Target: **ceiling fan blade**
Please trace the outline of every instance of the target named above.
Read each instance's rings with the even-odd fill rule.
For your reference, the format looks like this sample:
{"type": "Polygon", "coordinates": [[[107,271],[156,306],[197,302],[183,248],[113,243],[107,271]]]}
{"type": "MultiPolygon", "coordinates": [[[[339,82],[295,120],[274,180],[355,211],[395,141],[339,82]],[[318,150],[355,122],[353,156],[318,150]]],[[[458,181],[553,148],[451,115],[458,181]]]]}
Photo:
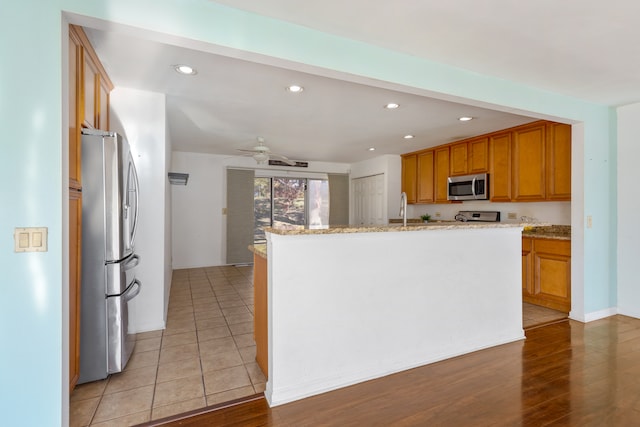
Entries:
{"type": "Polygon", "coordinates": [[[296,162],[291,160],[285,156],[273,153],[270,153],[270,157],[272,157],[276,158],[281,161],[288,164],[288,165],[293,166],[297,163],[296,162]]]}
{"type": "Polygon", "coordinates": [[[247,149],[235,149],[238,151],[250,153],[255,153],[259,151],[247,149]]]}

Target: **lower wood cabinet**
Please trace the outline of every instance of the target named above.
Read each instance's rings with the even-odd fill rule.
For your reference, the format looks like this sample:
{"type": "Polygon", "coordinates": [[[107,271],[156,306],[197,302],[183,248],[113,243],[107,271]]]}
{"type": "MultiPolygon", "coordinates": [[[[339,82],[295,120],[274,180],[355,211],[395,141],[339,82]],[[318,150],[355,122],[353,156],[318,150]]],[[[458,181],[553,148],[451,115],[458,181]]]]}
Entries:
{"type": "Polygon", "coordinates": [[[268,310],[267,303],[267,259],[258,254],[254,253],[254,274],[253,278],[254,282],[254,339],[256,343],[256,361],[266,377],[268,378],[268,320],[267,316],[268,310]]]}
{"type": "Polygon", "coordinates": [[[522,237],[522,283],[523,301],[568,313],[571,308],[571,241],[565,240],[522,237]]]}

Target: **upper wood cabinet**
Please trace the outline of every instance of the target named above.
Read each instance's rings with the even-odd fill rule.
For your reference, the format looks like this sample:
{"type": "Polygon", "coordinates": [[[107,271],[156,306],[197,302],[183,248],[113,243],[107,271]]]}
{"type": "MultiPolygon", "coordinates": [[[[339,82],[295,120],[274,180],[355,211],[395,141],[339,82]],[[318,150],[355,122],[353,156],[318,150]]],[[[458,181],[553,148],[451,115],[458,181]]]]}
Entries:
{"type": "Polygon", "coordinates": [[[452,144],[450,146],[450,176],[456,176],[470,174],[484,173],[488,172],[489,160],[488,136],[452,144]]]}
{"type": "Polygon", "coordinates": [[[450,175],[450,150],[448,145],[444,147],[435,149],[434,153],[434,201],[437,203],[448,203],[447,194],[448,196],[447,183],[448,178],[450,175]]]}
{"type": "Polygon", "coordinates": [[[403,155],[403,190],[409,195],[409,203],[450,203],[447,199],[447,177],[470,174],[489,173],[490,202],[518,202],[571,200],[571,125],[545,121],[536,122],[465,140],[403,155]]]}
{"type": "Polygon", "coordinates": [[[468,172],[468,146],[467,142],[462,142],[460,143],[452,144],[450,147],[450,176],[466,175],[468,172]]]}
{"type": "Polygon", "coordinates": [[[81,69],[78,65],[81,61],[82,48],[80,40],[75,32],[70,31],[69,36],[69,74],[68,79],[69,101],[69,126],[68,143],[69,165],[69,188],[77,190],[81,189],[81,176],[80,162],[81,158],[80,147],[80,122],[78,118],[78,99],[82,90],[80,83],[82,76],[81,69]]]}
{"type": "Polygon", "coordinates": [[[109,93],[114,87],[82,28],[70,25],[70,38],[78,40],[79,50],[77,70],[81,84],[77,94],[77,105],[80,125],[83,127],[109,130],[109,93]]]}
{"type": "Polygon", "coordinates": [[[546,197],[550,200],[571,200],[571,126],[566,124],[556,123],[548,123],[547,128],[546,165],[546,197]]]}
{"type": "Polygon", "coordinates": [[[402,164],[402,191],[406,193],[407,197],[407,203],[415,203],[417,199],[417,154],[409,154],[401,156],[402,164]]]}
{"type": "Polygon", "coordinates": [[[417,203],[433,203],[435,199],[434,194],[434,153],[433,149],[428,151],[419,153],[417,156],[417,203]]]}
{"type": "Polygon", "coordinates": [[[546,127],[546,123],[538,123],[533,125],[515,129],[512,134],[512,201],[541,201],[545,199],[546,189],[545,175],[546,127]]]}
{"type": "Polygon", "coordinates": [[[489,172],[489,137],[483,137],[481,138],[475,139],[468,142],[468,150],[469,154],[468,159],[468,173],[472,174],[489,172]]]}
{"type": "Polygon", "coordinates": [[[494,202],[511,202],[511,131],[498,134],[494,134],[489,138],[490,158],[490,168],[489,172],[490,190],[490,200],[494,202]]]}

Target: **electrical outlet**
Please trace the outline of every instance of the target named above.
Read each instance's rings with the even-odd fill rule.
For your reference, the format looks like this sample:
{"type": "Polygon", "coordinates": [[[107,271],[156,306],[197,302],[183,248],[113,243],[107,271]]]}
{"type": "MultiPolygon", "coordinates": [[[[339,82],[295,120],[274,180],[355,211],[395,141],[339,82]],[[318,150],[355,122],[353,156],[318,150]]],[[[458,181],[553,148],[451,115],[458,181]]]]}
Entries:
{"type": "Polygon", "coordinates": [[[587,228],[592,228],[592,217],[593,216],[589,215],[587,217],[587,228]]]}
{"type": "Polygon", "coordinates": [[[509,212],[507,215],[508,219],[514,220],[517,219],[517,213],[515,212],[509,212]]]}
{"type": "Polygon", "coordinates": [[[441,216],[441,212],[435,212],[435,216],[436,218],[440,218],[441,216]]]}
{"type": "Polygon", "coordinates": [[[227,215],[227,208],[225,207],[226,208],[222,208],[222,215],[227,215]]]}

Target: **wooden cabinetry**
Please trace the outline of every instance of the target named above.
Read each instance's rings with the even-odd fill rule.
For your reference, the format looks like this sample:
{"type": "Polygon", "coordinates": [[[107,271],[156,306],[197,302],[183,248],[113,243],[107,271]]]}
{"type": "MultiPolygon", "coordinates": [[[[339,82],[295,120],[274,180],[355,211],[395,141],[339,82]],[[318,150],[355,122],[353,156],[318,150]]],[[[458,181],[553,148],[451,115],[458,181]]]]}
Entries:
{"type": "Polygon", "coordinates": [[[571,200],[571,126],[559,123],[548,123],[547,128],[546,165],[546,198],[549,200],[571,200]]]}
{"type": "Polygon", "coordinates": [[[490,190],[490,201],[495,202],[518,202],[571,200],[571,126],[555,122],[539,121],[533,123],[421,151],[403,155],[402,187],[409,197],[408,203],[447,203],[447,177],[489,172],[490,190]],[[430,180],[433,180],[433,195],[431,191],[430,180]],[[428,168],[432,161],[433,174],[428,168]]]}
{"type": "Polygon", "coordinates": [[[533,265],[532,242],[531,238],[522,237],[522,290],[523,300],[530,296],[534,295],[533,280],[533,265]]]}
{"type": "Polygon", "coordinates": [[[81,127],[109,129],[109,93],[113,87],[96,54],[81,27],[69,26],[69,73],[68,77],[69,101],[69,139],[68,143],[69,161],[69,306],[69,361],[70,375],[69,379],[70,391],[74,389],[79,376],[80,356],[81,245],[82,239],[82,194],[81,127]]]}
{"type": "Polygon", "coordinates": [[[511,202],[511,132],[505,132],[493,135],[489,138],[490,158],[490,168],[489,172],[490,190],[490,200],[493,202],[511,202]]]}
{"type": "Polygon", "coordinates": [[[468,145],[466,141],[461,143],[457,143],[450,146],[450,176],[466,175],[468,172],[468,145]]]}
{"type": "Polygon", "coordinates": [[[256,361],[266,377],[268,377],[268,318],[267,314],[268,310],[267,277],[267,259],[254,252],[254,274],[253,278],[254,284],[254,339],[256,343],[256,361]]]}
{"type": "Polygon", "coordinates": [[[489,171],[489,137],[483,137],[472,140],[468,142],[468,174],[485,173],[489,171]]]}
{"type": "Polygon", "coordinates": [[[403,155],[401,159],[402,161],[402,184],[401,182],[402,191],[406,193],[407,197],[407,203],[415,203],[417,199],[417,154],[410,154],[408,155],[403,155]]]}
{"type": "Polygon", "coordinates": [[[447,187],[447,180],[449,176],[450,160],[450,155],[449,146],[434,149],[434,201],[437,203],[448,203],[447,196],[448,192],[447,187]]]}
{"type": "Polygon", "coordinates": [[[430,150],[428,151],[419,153],[417,156],[417,203],[433,203],[435,198],[434,197],[434,151],[430,150]]]}
{"type": "Polygon", "coordinates": [[[545,123],[538,123],[532,126],[515,129],[512,134],[512,201],[541,201],[545,199],[546,189],[545,176],[546,127],[545,123]]]}
{"type": "Polygon", "coordinates": [[[571,304],[571,242],[567,240],[546,239],[538,238],[528,238],[524,237],[522,253],[523,275],[523,301],[566,312],[570,312],[571,304]]]}
{"type": "Polygon", "coordinates": [[[461,142],[450,145],[450,175],[455,176],[480,173],[486,173],[488,170],[489,161],[488,136],[461,142]]]}

